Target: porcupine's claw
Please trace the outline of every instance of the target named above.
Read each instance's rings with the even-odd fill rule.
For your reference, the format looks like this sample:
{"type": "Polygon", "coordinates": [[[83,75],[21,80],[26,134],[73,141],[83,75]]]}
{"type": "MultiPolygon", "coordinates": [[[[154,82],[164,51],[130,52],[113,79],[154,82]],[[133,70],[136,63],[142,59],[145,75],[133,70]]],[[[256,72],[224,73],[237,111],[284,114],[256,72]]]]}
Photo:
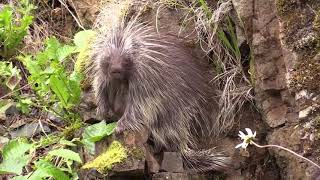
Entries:
{"type": "Polygon", "coordinates": [[[118,119],[116,130],[115,128],[115,132],[118,134],[121,134],[123,132],[127,129],[124,124],[122,119],[121,119],[119,121],[118,119]]]}

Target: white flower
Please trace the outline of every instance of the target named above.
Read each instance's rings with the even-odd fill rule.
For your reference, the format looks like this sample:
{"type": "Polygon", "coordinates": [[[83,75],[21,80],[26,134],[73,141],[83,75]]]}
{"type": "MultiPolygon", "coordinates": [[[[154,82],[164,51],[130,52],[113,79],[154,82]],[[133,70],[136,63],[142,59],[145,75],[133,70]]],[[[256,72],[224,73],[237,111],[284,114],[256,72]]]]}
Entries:
{"type": "Polygon", "coordinates": [[[238,135],[243,141],[242,143],[237,145],[235,148],[241,148],[239,147],[246,149],[246,148],[251,142],[255,137],[256,135],[256,130],[253,134],[252,131],[250,128],[245,128],[246,132],[247,130],[247,135],[246,135],[241,131],[240,130],[238,135]]]}

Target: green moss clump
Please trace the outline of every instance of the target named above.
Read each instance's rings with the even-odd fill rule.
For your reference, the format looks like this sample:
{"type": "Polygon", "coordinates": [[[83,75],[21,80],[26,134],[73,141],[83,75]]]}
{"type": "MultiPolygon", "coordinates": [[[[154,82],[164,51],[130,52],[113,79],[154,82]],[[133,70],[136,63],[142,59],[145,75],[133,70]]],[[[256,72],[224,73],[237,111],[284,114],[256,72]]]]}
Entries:
{"type": "Polygon", "coordinates": [[[130,149],[130,153],[132,156],[133,157],[137,159],[143,159],[145,157],[145,153],[144,152],[141,148],[137,147],[130,149]]]}
{"type": "Polygon", "coordinates": [[[127,157],[127,149],[118,141],[113,141],[107,150],[92,161],[87,163],[83,166],[81,167],[84,169],[96,169],[99,173],[104,174],[106,173],[113,168],[115,164],[123,162],[127,157]]]}
{"type": "Polygon", "coordinates": [[[80,118],[77,120],[76,120],[73,122],[63,130],[62,135],[62,137],[69,138],[69,137],[73,137],[73,136],[77,130],[79,130],[82,126],[83,128],[83,123],[80,119],[80,118]]]}

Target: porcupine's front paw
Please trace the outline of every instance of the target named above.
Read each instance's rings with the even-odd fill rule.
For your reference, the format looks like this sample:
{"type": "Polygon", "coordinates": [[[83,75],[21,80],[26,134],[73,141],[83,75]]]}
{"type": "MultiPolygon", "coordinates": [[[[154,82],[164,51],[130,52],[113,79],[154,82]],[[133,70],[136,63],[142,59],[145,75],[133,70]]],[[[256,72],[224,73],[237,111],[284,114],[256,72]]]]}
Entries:
{"type": "Polygon", "coordinates": [[[126,130],[128,129],[126,127],[124,121],[121,117],[121,119],[117,121],[117,125],[115,131],[117,134],[120,134],[126,130]]]}

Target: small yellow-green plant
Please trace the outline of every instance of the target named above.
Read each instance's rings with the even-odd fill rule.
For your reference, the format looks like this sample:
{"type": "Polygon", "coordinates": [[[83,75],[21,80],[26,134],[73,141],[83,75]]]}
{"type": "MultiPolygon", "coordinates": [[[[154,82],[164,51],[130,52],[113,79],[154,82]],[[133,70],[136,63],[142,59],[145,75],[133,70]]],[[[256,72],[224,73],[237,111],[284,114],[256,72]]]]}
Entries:
{"type": "Polygon", "coordinates": [[[33,17],[32,12],[36,7],[30,3],[29,4],[29,0],[19,0],[16,6],[12,5],[5,5],[0,12],[0,42],[2,42],[0,50],[0,56],[7,58],[14,54],[16,49],[21,43],[29,28],[33,21],[33,17]]]}
{"type": "Polygon", "coordinates": [[[107,173],[107,171],[112,169],[115,164],[123,162],[127,157],[127,151],[125,147],[119,142],[117,141],[113,141],[109,147],[105,152],[100,155],[95,159],[93,161],[89,162],[82,167],[84,169],[96,169],[98,172],[103,173],[107,173]]]}

